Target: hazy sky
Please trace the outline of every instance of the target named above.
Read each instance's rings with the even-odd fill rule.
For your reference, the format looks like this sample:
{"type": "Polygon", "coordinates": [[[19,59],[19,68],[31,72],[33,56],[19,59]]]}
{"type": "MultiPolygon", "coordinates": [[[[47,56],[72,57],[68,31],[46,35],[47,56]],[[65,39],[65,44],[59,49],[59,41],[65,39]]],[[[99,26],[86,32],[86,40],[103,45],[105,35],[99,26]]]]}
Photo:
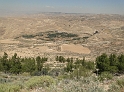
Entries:
{"type": "Polygon", "coordinates": [[[112,14],[124,14],[124,0],[0,0],[0,14],[8,12],[10,13],[13,12],[17,13],[20,12],[30,13],[31,12],[58,12],[75,13],[100,13],[109,14],[107,13],[112,14]]]}

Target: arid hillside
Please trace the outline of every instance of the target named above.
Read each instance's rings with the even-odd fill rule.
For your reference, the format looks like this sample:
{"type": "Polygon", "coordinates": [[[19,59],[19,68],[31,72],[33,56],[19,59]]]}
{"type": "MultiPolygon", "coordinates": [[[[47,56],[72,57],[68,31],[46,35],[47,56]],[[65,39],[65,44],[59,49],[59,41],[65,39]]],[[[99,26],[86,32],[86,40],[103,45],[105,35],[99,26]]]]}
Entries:
{"type": "Polygon", "coordinates": [[[124,53],[124,16],[120,15],[104,15],[100,14],[96,15],[92,14],[77,14],[49,13],[42,13],[44,14],[27,15],[23,16],[9,17],[0,17],[0,56],[3,55],[3,52],[7,52],[8,54],[13,55],[13,53],[19,53],[17,54],[23,57],[30,57],[28,56],[34,57],[38,55],[44,55],[51,58],[57,55],[63,55],[68,57],[72,56],[76,58],[77,57],[81,58],[85,56],[87,60],[88,59],[94,59],[94,58],[102,53],[106,53],[110,54],[111,53],[115,53],[119,54],[120,53],[124,53]]]}

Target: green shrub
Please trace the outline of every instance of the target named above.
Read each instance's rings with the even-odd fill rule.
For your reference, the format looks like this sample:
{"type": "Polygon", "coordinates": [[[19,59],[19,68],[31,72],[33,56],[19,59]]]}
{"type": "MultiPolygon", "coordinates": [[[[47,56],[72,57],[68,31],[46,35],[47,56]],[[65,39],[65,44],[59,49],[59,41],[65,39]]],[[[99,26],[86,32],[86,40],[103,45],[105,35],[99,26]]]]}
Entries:
{"type": "Polygon", "coordinates": [[[117,84],[122,88],[124,87],[124,78],[120,80],[117,80],[117,84]]]}
{"type": "Polygon", "coordinates": [[[28,39],[36,37],[33,35],[22,35],[22,37],[28,39]]]}
{"type": "Polygon", "coordinates": [[[105,92],[104,89],[104,87],[99,85],[101,83],[99,82],[94,80],[94,77],[88,77],[86,78],[81,78],[77,81],[78,80],[73,80],[65,79],[58,81],[59,82],[55,85],[52,85],[50,86],[48,91],[45,92],[105,92]]]}
{"type": "Polygon", "coordinates": [[[120,87],[116,84],[115,83],[111,85],[110,86],[108,90],[108,92],[121,92],[120,89],[120,87]]]}
{"type": "Polygon", "coordinates": [[[99,78],[102,82],[105,78],[106,79],[108,80],[113,78],[113,75],[109,72],[102,72],[100,76],[99,77],[99,78]]]}
{"type": "Polygon", "coordinates": [[[29,80],[25,82],[25,86],[26,84],[27,88],[32,89],[40,86],[41,87],[45,87],[43,86],[48,87],[53,83],[54,83],[54,79],[52,77],[48,76],[35,76],[29,79],[29,80]]]}
{"type": "Polygon", "coordinates": [[[86,67],[81,66],[81,67],[78,68],[80,69],[75,69],[71,75],[71,76],[79,78],[82,76],[84,77],[88,77],[91,76],[91,70],[84,68],[86,67]]]}
{"type": "Polygon", "coordinates": [[[22,87],[16,84],[0,84],[0,92],[18,92],[21,88],[22,87]]]}

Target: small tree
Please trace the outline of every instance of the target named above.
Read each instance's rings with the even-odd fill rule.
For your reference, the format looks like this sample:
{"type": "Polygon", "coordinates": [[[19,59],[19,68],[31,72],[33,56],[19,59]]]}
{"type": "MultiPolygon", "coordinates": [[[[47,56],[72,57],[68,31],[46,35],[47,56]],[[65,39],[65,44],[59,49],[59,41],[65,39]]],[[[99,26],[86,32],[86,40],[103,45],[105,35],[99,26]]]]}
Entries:
{"type": "Polygon", "coordinates": [[[28,72],[33,73],[31,72],[35,71],[36,65],[35,67],[35,62],[34,58],[27,58],[23,60],[22,69],[23,72],[28,72]]]}
{"type": "Polygon", "coordinates": [[[100,73],[105,71],[109,71],[110,64],[108,56],[104,53],[102,55],[97,57],[96,60],[97,68],[98,68],[100,73]]]}
{"type": "Polygon", "coordinates": [[[71,61],[70,58],[67,58],[66,61],[69,62],[71,61]]]}
{"type": "Polygon", "coordinates": [[[1,60],[2,68],[5,73],[7,73],[10,69],[10,65],[8,61],[8,55],[5,51],[4,54],[1,60]]]}
{"type": "Polygon", "coordinates": [[[115,54],[112,54],[109,56],[110,66],[117,66],[118,64],[118,60],[115,54]]]}
{"type": "Polygon", "coordinates": [[[64,63],[65,62],[65,58],[63,56],[59,56],[59,62],[64,63]]]}
{"type": "Polygon", "coordinates": [[[42,61],[40,57],[41,56],[37,56],[36,58],[37,64],[37,71],[41,71],[43,67],[43,63],[41,63],[42,61]]]}
{"type": "Polygon", "coordinates": [[[74,66],[72,62],[68,62],[67,65],[67,67],[65,69],[66,72],[72,72],[73,70],[72,69],[74,66]]]}
{"type": "Polygon", "coordinates": [[[11,73],[18,74],[21,72],[22,68],[22,66],[20,62],[19,58],[14,61],[10,61],[12,62],[11,65],[12,63],[10,70],[11,73]]]}
{"type": "Polygon", "coordinates": [[[118,63],[118,68],[121,73],[124,73],[124,55],[122,54],[118,56],[119,64],[118,63]]]}
{"type": "Polygon", "coordinates": [[[59,56],[56,56],[56,61],[59,61],[59,56]]]}

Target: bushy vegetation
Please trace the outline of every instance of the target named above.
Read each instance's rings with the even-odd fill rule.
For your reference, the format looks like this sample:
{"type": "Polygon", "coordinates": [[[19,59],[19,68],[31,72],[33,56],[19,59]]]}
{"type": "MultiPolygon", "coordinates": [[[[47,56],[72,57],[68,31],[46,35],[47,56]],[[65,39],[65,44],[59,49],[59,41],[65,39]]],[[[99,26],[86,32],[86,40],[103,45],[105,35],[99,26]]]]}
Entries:
{"type": "Polygon", "coordinates": [[[47,58],[46,57],[42,57],[42,58],[39,56],[37,56],[35,60],[35,58],[24,58],[18,57],[16,53],[10,58],[8,58],[8,54],[4,52],[3,58],[2,56],[0,59],[0,67],[1,65],[0,70],[1,71],[5,73],[17,74],[15,75],[20,74],[24,72],[27,72],[34,75],[33,73],[35,72],[37,74],[39,71],[40,73],[40,75],[43,69],[43,62],[44,64],[47,60],[47,58]]]}
{"type": "Polygon", "coordinates": [[[55,83],[55,81],[52,77],[48,76],[35,76],[29,79],[29,80],[25,82],[25,84],[28,89],[32,89],[38,87],[49,87],[50,85],[55,83]]]}
{"type": "Polygon", "coordinates": [[[22,37],[28,39],[36,37],[33,35],[22,35],[22,37]]]}
{"type": "Polygon", "coordinates": [[[99,85],[100,83],[101,82],[97,81],[95,77],[91,76],[90,77],[84,78],[83,77],[78,80],[70,80],[66,79],[58,81],[56,84],[57,85],[51,85],[48,91],[46,92],[105,92],[104,87],[99,85]]]}
{"type": "Polygon", "coordinates": [[[89,76],[89,73],[90,75],[92,71],[92,74],[95,69],[95,67],[93,66],[95,66],[93,62],[89,61],[86,61],[85,58],[81,59],[78,59],[78,57],[75,61],[72,57],[70,58],[65,58],[62,56],[58,56],[56,57],[56,61],[57,61],[61,63],[66,63],[66,67],[64,67],[64,69],[65,73],[69,73],[71,77],[75,78],[74,77],[84,76],[84,77],[89,76]]]}
{"type": "Polygon", "coordinates": [[[124,78],[117,80],[117,84],[122,88],[124,87],[124,78]]]}
{"type": "MultiPolygon", "coordinates": [[[[54,31],[49,31],[45,32],[41,32],[34,34],[27,34],[20,36],[26,39],[32,39],[33,38],[41,40],[50,41],[55,41],[59,39],[59,41],[70,41],[68,42],[72,41],[70,42],[75,41],[73,42],[77,41],[76,42],[80,40],[84,40],[88,38],[82,37],[82,38],[77,35],[78,34],[64,32],[54,31]]],[[[16,39],[20,38],[18,37],[14,38],[16,39]]]]}
{"type": "Polygon", "coordinates": [[[11,57],[8,58],[8,54],[4,52],[4,54],[0,59],[0,72],[1,70],[0,77],[0,92],[30,92],[33,90],[37,90],[47,92],[119,92],[124,89],[124,80],[122,79],[118,80],[112,84],[106,84],[109,86],[107,90],[103,89],[105,88],[103,82],[109,80],[113,79],[113,77],[117,77],[117,75],[119,75],[123,74],[124,68],[123,66],[124,62],[124,55],[122,54],[119,55],[111,54],[109,56],[105,53],[97,57],[95,62],[85,60],[85,56],[81,59],[74,59],[73,57],[69,58],[70,57],[66,58],[62,56],[59,56],[55,57],[56,61],[60,64],[64,65],[65,66],[51,68],[45,64],[49,58],[38,56],[35,58],[23,58],[19,57],[16,53],[11,57]]]}
{"type": "MultiPolygon", "coordinates": [[[[5,78],[3,79],[7,80],[11,79],[13,81],[3,82],[5,83],[1,82],[0,83],[0,92],[31,92],[31,90],[33,90],[39,87],[45,87],[43,88],[48,87],[51,85],[56,83],[55,82],[55,81],[52,77],[48,76],[21,76],[23,75],[19,76],[10,75],[10,77],[9,78],[5,78]]],[[[7,77],[8,75],[9,74],[5,74],[3,75],[7,77]]],[[[2,76],[1,78],[3,78],[2,76]]]]}
{"type": "Polygon", "coordinates": [[[9,84],[0,84],[0,92],[18,92],[21,88],[22,87],[16,84],[11,84],[13,83],[9,84]]]}
{"type": "MultiPolygon", "coordinates": [[[[62,56],[58,56],[56,57],[56,61],[60,63],[64,63],[65,65],[65,67],[63,67],[64,71],[68,73],[73,74],[73,76],[77,76],[76,72],[80,73],[77,75],[80,76],[86,76],[85,73],[88,74],[89,71],[93,73],[94,72],[103,76],[108,76],[109,80],[113,75],[118,75],[124,73],[124,55],[122,54],[117,56],[116,54],[111,54],[108,56],[107,54],[103,53],[103,54],[97,57],[95,62],[87,61],[86,62],[85,57],[81,59],[78,59],[74,60],[73,57],[69,58],[66,58],[62,56]],[[97,68],[97,72],[96,70],[97,68]]],[[[49,70],[49,66],[45,67],[45,62],[49,59],[45,57],[38,56],[35,58],[25,58],[17,57],[19,56],[15,53],[12,57],[8,58],[8,54],[4,52],[4,54],[1,58],[0,56],[0,71],[5,72],[3,73],[20,74],[26,72],[30,73],[32,75],[41,75],[48,74],[49,70]]]]}
{"type": "Polygon", "coordinates": [[[48,38],[56,38],[54,37],[62,38],[66,38],[77,37],[78,35],[70,33],[62,32],[58,33],[60,32],[56,32],[54,33],[50,33],[48,34],[48,38]]]}
{"type": "Polygon", "coordinates": [[[35,36],[42,37],[43,36],[47,38],[56,38],[54,37],[63,38],[67,38],[78,37],[78,35],[76,34],[64,32],[53,31],[49,31],[47,32],[41,32],[34,35],[30,35],[26,34],[27,35],[22,35],[22,37],[27,39],[37,37],[35,36]]]}
{"type": "Polygon", "coordinates": [[[99,74],[103,73],[104,72],[108,72],[112,74],[116,74],[119,73],[117,74],[121,73],[119,74],[124,73],[124,55],[122,54],[117,56],[116,54],[111,54],[108,56],[107,54],[103,53],[103,54],[97,57],[96,59],[96,63],[97,67],[99,70],[98,69],[99,74]]]}
{"type": "MultiPolygon", "coordinates": [[[[58,77],[54,77],[54,78],[50,76],[28,76],[30,77],[24,76],[17,76],[11,75],[10,78],[12,80],[14,80],[7,83],[1,83],[0,86],[0,92],[123,92],[123,88],[124,82],[123,84],[123,79],[118,79],[116,83],[104,84],[100,81],[99,81],[97,77],[93,76],[94,75],[87,77],[82,77],[79,79],[71,79],[65,78],[67,79],[61,79],[58,77]],[[105,85],[106,85],[108,86],[107,90],[105,85]]],[[[6,73],[4,76],[8,76],[6,73]]]]}

